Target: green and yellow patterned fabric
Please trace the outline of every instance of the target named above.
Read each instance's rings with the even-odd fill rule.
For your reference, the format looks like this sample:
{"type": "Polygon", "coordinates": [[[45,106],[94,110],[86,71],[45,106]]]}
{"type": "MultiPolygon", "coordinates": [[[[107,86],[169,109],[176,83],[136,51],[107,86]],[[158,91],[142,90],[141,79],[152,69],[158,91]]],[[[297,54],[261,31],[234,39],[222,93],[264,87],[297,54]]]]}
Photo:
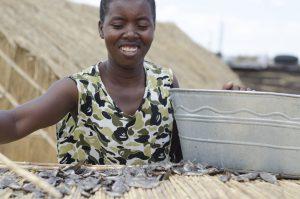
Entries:
{"type": "Polygon", "coordinates": [[[115,104],[106,90],[100,76],[99,71],[98,64],[90,67],[81,72],[69,77],[74,80],[77,86],[79,94],[78,111],[77,118],[74,119],[70,113],[65,116],[62,121],[58,123],[57,127],[58,155],[59,162],[69,164],[84,161],[90,164],[122,164],[126,165],[147,164],[166,161],[169,161],[169,157],[171,134],[173,126],[173,110],[169,95],[169,90],[172,86],[173,82],[173,75],[170,69],[159,67],[149,62],[144,62],[144,67],[146,75],[146,87],[142,103],[134,115],[130,116],[124,114],[115,104]]]}

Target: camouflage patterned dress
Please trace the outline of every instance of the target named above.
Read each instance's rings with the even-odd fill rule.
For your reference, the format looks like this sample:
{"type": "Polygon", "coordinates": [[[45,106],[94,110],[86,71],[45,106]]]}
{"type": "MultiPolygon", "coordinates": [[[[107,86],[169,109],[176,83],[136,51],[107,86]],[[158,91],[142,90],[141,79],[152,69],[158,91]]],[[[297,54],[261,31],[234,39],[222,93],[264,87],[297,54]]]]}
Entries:
{"type": "Polygon", "coordinates": [[[78,111],[78,115],[75,120],[70,113],[65,116],[62,121],[58,123],[57,128],[58,152],[58,158],[60,163],[72,163],[81,161],[85,161],[90,164],[124,164],[128,165],[156,163],[169,160],[170,143],[173,121],[173,109],[170,101],[169,90],[172,86],[173,82],[173,76],[170,69],[160,68],[149,62],[145,62],[144,66],[146,74],[146,87],[142,103],[134,115],[130,116],[124,114],[115,104],[107,92],[100,77],[99,73],[98,64],[90,67],[81,72],[69,77],[76,82],[79,94],[78,111]]]}

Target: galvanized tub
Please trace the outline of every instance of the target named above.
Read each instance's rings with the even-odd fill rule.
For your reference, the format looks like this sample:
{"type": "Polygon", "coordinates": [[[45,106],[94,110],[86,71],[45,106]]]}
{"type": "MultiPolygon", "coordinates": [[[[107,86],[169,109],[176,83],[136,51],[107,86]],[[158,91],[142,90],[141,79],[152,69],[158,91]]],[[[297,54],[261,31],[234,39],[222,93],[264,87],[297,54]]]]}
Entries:
{"type": "Polygon", "coordinates": [[[294,176],[300,176],[300,96],[295,95],[261,92],[202,90],[172,89],[171,93],[180,140],[184,159],[204,163],[223,168],[246,171],[263,171],[294,176]]]}

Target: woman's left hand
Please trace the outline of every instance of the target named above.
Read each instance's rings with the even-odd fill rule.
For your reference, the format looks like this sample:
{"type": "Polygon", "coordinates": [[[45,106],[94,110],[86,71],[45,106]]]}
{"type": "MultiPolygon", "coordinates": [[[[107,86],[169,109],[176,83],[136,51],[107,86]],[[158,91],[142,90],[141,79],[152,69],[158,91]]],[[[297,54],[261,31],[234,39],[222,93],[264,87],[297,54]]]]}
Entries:
{"type": "Polygon", "coordinates": [[[237,85],[236,85],[232,82],[227,82],[229,83],[225,83],[222,88],[224,90],[230,90],[245,91],[252,91],[252,89],[237,85]]]}

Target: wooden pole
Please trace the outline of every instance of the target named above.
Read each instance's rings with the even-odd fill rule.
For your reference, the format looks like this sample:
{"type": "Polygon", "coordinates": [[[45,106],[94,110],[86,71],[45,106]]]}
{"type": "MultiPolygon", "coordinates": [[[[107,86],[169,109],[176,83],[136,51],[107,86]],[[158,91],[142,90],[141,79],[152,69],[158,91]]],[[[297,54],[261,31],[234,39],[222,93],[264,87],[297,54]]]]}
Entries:
{"type": "Polygon", "coordinates": [[[14,172],[18,175],[32,183],[50,195],[56,198],[61,198],[62,196],[62,194],[56,189],[51,185],[39,177],[18,166],[18,165],[9,159],[1,153],[0,154],[0,161],[4,163],[10,170],[14,172]]]}

